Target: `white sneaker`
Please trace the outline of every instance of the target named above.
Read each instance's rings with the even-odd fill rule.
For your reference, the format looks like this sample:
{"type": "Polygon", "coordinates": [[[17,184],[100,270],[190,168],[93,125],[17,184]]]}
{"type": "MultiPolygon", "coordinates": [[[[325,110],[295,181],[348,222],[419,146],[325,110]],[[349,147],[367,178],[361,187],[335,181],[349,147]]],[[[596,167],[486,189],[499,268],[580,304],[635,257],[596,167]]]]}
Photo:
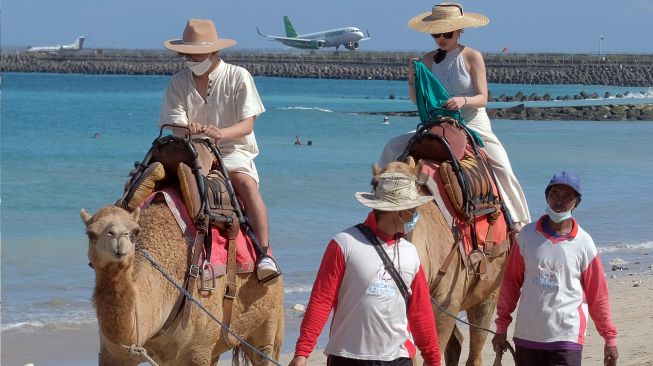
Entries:
{"type": "Polygon", "coordinates": [[[257,265],[256,273],[259,280],[265,283],[281,274],[278,267],[275,262],[271,257],[266,256],[259,261],[257,265]]]}

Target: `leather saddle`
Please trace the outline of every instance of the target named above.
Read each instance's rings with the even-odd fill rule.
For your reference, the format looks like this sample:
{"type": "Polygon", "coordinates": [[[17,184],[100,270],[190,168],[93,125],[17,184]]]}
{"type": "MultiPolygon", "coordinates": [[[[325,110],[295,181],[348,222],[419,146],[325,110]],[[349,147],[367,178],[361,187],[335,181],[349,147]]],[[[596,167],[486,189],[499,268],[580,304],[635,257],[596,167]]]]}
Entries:
{"type": "Polygon", "coordinates": [[[407,156],[412,156],[415,160],[424,159],[434,160],[440,162],[439,173],[450,201],[458,214],[466,221],[475,216],[480,216],[495,211],[497,206],[500,202],[499,197],[493,192],[493,175],[485,154],[479,149],[469,131],[459,120],[448,116],[440,116],[429,122],[418,125],[415,135],[411,138],[405,150],[398,160],[405,161],[407,156]]]}

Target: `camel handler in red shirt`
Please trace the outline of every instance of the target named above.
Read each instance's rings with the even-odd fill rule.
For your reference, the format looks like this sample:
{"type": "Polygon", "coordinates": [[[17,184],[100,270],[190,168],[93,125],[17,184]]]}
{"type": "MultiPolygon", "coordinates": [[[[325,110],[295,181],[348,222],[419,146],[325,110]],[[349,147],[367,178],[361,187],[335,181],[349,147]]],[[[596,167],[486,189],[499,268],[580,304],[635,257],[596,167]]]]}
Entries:
{"type": "Polygon", "coordinates": [[[349,228],[335,236],[329,243],[324,254],[301,327],[294,357],[289,366],[304,366],[333,309],[334,313],[328,343],[324,351],[328,358],[327,364],[331,366],[365,366],[370,365],[407,366],[412,365],[411,358],[415,357],[416,347],[420,349],[425,365],[440,365],[440,354],[434,317],[430,302],[429,290],[415,246],[403,237],[415,227],[419,217],[417,207],[431,200],[432,196],[419,196],[414,178],[401,173],[392,172],[377,175],[378,183],[373,193],[356,192],[356,200],[372,209],[364,223],[349,228]]]}

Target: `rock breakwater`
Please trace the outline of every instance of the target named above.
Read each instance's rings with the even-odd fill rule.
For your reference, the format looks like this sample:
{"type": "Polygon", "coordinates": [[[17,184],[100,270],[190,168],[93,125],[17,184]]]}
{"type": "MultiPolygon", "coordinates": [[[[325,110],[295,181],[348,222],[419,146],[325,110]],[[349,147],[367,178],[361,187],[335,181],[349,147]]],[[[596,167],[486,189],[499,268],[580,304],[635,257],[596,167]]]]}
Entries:
{"type": "MultiPolygon", "coordinates": [[[[653,105],[649,104],[621,105],[580,106],[570,107],[525,107],[522,103],[516,106],[507,108],[488,108],[487,113],[491,119],[530,120],[564,120],[603,121],[653,121],[653,105]]],[[[361,112],[367,114],[390,116],[418,116],[417,111],[404,111],[400,112],[361,112]]]]}
{"type": "MultiPolygon", "coordinates": [[[[568,84],[634,86],[653,87],[653,55],[610,55],[606,56],[586,55],[533,54],[511,55],[485,54],[487,75],[489,83],[531,84],[568,84]]],[[[226,61],[246,68],[255,76],[263,76],[297,78],[313,78],[375,80],[407,80],[406,66],[411,58],[417,57],[420,53],[398,52],[334,52],[294,53],[235,51],[225,52],[222,56],[226,61]]],[[[44,53],[3,53],[0,57],[0,72],[38,72],[107,74],[171,75],[183,67],[181,59],[166,51],[150,50],[145,51],[131,50],[88,50],[82,52],[44,53]]]]}

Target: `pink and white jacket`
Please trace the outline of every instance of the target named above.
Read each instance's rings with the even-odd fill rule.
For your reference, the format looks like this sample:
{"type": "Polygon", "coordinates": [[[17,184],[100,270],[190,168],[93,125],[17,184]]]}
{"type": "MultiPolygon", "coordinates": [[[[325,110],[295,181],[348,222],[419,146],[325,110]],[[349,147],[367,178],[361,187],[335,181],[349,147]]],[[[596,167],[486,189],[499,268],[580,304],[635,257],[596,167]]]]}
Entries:
{"type": "Polygon", "coordinates": [[[549,349],[566,348],[574,344],[581,348],[585,341],[588,315],[593,319],[599,333],[605,340],[606,346],[616,346],[617,331],[611,320],[607,283],[604,270],[595,245],[590,235],[581,228],[573,218],[573,230],[566,236],[556,236],[548,234],[544,228],[547,218],[545,214],[537,222],[526,225],[521,231],[518,238],[518,245],[513,247],[506,267],[498,301],[496,325],[497,332],[505,334],[512,319],[511,314],[519,303],[514,333],[515,343],[525,343],[531,348],[549,349]]]}
{"type": "Polygon", "coordinates": [[[328,343],[324,354],[355,359],[389,361],[402,357],[415,357],[415,344],[420,350],[426,365],[441,365],[436,328],[427,284],[415,246],[403,238],[387,236],[377,229],[374,213],[370,213],[365,223],[378,237],[387,253],[394,263],[411,294],[408,306],[392,278],[385,270],[380,256],[359,230],[355,226],[336,235],[329,243],[323,257],[300,330],[300,335],[297,341],[295,355],[308,357],[314,348],[317,340],[333,308],[334,311],[328,343]]]}

